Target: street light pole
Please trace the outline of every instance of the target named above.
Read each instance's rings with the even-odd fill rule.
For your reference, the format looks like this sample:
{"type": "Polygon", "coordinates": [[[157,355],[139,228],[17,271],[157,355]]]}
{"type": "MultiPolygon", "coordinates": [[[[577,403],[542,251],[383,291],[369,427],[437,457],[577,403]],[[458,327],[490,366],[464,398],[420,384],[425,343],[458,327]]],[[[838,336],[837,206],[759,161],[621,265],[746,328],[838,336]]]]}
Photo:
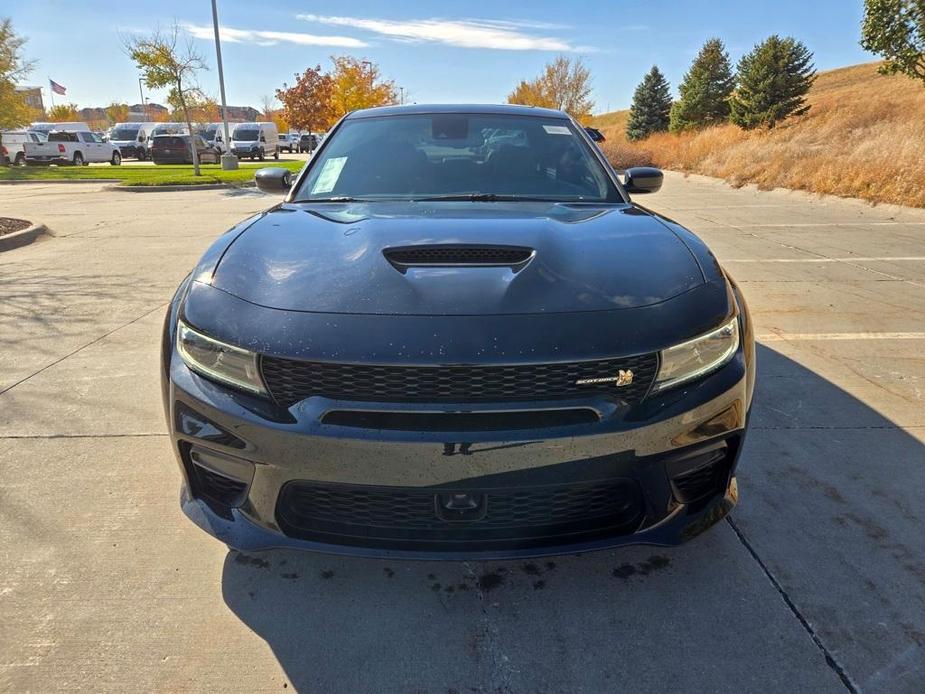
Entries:
{"type": "Polygon", "coordinates": [[[138,81],[141,100],[145,121],[147,122],[149,121],[147,105],[143,92],[142,86],[143,82],[143,78],[139,78],[138,81]]]}
{"type": "Polygon", "coordinates": [[[227,117],[227,108],[224,81],[220,42],[219,25],[217,7],[217,0],[211,0],[218,71],[222,109],[222,118],[224,137],[224,143],[226,150],[222,153],[221,160],[221,166],[222,170],[234,170],[238,168],[238,159],[233,153],[230,148],[230,138],[227,117]]]}

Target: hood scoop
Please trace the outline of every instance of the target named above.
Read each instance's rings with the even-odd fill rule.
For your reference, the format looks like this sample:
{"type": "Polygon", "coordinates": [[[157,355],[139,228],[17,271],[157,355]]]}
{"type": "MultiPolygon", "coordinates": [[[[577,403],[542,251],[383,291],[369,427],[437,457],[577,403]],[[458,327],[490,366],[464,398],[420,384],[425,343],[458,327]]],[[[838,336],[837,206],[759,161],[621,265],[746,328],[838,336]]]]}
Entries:
{"type": "Polygon", "coordinates": [[[500,245],[441,244],[439,245],[421,245],[387,248],[383,250],[383,255],[395,268],[402,272],[413,267],[510,267],[516,271],[522,268],[536,254],[533,249],[524,247],[500,245]]]}

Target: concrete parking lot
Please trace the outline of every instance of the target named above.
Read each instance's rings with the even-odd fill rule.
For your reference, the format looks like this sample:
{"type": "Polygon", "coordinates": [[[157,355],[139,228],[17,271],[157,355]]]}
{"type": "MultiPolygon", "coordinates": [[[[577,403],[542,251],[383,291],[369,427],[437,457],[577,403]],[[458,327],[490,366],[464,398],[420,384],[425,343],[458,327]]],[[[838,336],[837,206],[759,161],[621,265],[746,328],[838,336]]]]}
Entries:
{"type": "Polygon", "coordinates": [[[97,184],[0,186],[1,214],[45,222],[55,237],[0,255],[0,691],[94,690],[381,692],[602,692],[606,691],[925,692],[925,432],[925,212],[786,192],[731,188],[715,180],[669,174],[662,192],[638,201],[685,224],[705,238],[745,289],[759,333],[759,385],[740,471],[740,505],[730,520],[679,549],[645,547],[533,561],[448,563],[381,561],[284,552],[238,555],[185,520],[177,506],[179,476],[165,434],[158,379],[158,340],[164,310],[174,288],[211,241],[234,222],[275,202],[251,190],[135,194],[105,191],[97,184]]]}

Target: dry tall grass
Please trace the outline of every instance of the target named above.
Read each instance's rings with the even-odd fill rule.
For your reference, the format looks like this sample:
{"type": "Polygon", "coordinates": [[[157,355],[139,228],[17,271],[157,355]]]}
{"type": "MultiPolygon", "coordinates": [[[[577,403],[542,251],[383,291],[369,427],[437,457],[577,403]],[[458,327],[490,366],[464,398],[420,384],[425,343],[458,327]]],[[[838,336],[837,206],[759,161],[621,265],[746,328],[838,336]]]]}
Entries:
{"type": "Polygon", "coordinates": [[[754,183],[763,188],[783,187],[925,208],[925,87],[905,76],[883,76],[876,73],[877,62],[820,73],[808,99],[812,107],[808,114],[771,130],[743,131],[729,124],[681,135],[657,134],[641,142],[627,143],[619,114],[605,114],[602,118],[611,121],[601,127],[607,137],[604,150],[616,167],[649,164],[672,170],[697,173],[723,178],[735,185],[754,183]]]}

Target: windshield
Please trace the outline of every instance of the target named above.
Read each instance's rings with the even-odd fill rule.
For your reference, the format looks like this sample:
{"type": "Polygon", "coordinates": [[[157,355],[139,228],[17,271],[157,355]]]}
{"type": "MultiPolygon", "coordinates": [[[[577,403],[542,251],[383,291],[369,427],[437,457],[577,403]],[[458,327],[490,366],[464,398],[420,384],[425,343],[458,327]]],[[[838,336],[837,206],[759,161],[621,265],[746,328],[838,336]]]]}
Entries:
{"type": "Polygon", "coordinates": [[[110,137],[111,140],[127,141],[128,140],[135,140],[140,129],[122,128],[116,128],[111,132],[110,137]]]}
{"type": "Polygon", "coordinates": [[[295,199],[300,200],[339,198],[374,199],[478,199],[482,200],[531,199],[562,201],[624,202],[603,167],[569,120],[531,116],[484,114],[411,114],[346,120],[315,160],[295,199]]]}
{"type": "Polygon", "coordinates": [[[198,134],[208,140],[211,140],[215,138],[218,128],[216,125],[211,127],[205,128],[198,130],[198,134]]]}
{"type": "Polygon", "coordinates": [[[233,133],[232,138],[233,140],[242,141],[258,141],[259,131],[255,129],[236,128],[233,133]]]}

